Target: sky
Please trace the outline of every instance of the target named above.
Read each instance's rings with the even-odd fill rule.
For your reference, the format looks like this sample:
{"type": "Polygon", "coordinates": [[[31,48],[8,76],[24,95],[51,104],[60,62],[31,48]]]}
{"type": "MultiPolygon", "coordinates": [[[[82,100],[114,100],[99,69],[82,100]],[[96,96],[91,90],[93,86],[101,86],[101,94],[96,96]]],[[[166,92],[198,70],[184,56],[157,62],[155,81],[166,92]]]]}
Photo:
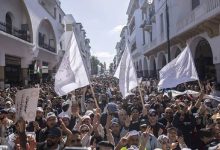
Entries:
{"type": "Polygon", "coordinates": [[[87,36],[90,40],[91,51],[91,55],[97,56],[101,63],[106,62],[108,69],[109,63],[113,62],[113,58],[116,53],[115,47],[116,43],[120,41],[120,34],[121,30],[127,21],[127,17],[126,13],[130,0],[61,0],[61,7],[66,14],[72,14],[76,21],[77,22],[81,22],[87,34],[87,36]]]}

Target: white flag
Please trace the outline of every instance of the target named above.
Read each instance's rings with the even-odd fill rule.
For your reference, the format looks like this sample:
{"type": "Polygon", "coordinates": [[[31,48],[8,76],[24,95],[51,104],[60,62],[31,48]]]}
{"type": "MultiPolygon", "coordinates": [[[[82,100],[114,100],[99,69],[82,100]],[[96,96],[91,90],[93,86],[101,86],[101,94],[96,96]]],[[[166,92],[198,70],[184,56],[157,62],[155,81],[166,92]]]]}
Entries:
{"type": "Polygon", "coordinates": [[[125,49],[120,62],[116,71],[114,75],[114,77],[119,78],[119,87],[123,97],[124,98],[129,95],[132,94],[131,91],[133,89],[138,86],[138,80],[136,75],[136,71],[133,64],[132,59],[131,57],[128,49],[126,45],[126,49],[125,49]]]}
{"type": "Polygon", "coordinates": [[[77,42],[76,38],[74,33],[72,33],[72,37],[68,47],[68,50],[66,51],[60,66],[55,77],[55,90],[58,95],[61,96],[65,95],[74,90],[78,88],[80,88],[90,84],[89,81],[87,74],[81,55],[77,42]]]}
{"type": "Polygon", "coordinates": [[[165,66],[160,70],[160,81],[158,85],[159,90],[160,89],[171,88],[175,87],[179,84],[191,81],[198,80],[199,80],[197,73],[191,53],[189,48],[188,45],[180,55],[165,66]]]}
{"type": "Polygon", "coordinates": [[[29,89],[25,89],[17,92],[16,95],[15,107],[16,109],[16,119],[18,119],[22,116],[25,121],[35,121],[37,107],[38,101],[39,96],[40,88],[31,88],[29,89]]]}

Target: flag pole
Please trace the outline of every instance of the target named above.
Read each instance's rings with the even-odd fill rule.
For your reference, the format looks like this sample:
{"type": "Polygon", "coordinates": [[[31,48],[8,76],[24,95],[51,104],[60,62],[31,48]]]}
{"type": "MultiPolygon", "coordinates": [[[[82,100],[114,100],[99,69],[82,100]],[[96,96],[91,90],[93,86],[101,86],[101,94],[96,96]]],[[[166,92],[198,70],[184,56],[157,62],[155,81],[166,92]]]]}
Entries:
{"type": "Polygon", "coordinates": [[[93,95],[96,107],[97,108],[99,108],[96,97],[94,91],[92,84],[90,82],[90,87],[93,95]]]}
{"type": "Polygon", "coordinates": [[[144,107],[144,102],[141,90],[140,85],[138,85],[138,88],[141,99],[142,106],[144,109],[145,105],[144,107]]]}
{"type": "Polygon", "coordinates": [[[203,90],[202,85],[199,79],[198,82],[200,89],[201,93],[203,90]]]}

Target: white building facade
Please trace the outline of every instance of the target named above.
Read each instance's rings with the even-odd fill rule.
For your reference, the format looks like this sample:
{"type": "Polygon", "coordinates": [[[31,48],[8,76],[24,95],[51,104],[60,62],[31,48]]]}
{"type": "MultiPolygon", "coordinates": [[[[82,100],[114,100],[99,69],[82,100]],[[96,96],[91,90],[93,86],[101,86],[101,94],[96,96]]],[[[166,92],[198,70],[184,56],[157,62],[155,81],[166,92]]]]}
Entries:
{"type": "Polygon", "coordinates": [[[116,69],[119,64],[123,53],[126,47],[126,40],[127,26],[124,26],[121,32],[120,37],[121,38],[119,42],[118,41],[115,48],[116,50],[116,69]]]}
{"type": "Polygon", "coordinates": [[[200,79],[202,80],[207,79],[217,80],[220,84],[220,37],[219,32],[220,26],[220,0],[154,0],[152,4],[148,4],[148,0],[130,0],[129,8],[127,12],[128,16],[128,25],[130,32],[131,51],[137,71],[141,71],[141,75],[147,77],[154,77],[158,76],[158,72],[168,61],[167,33],[169,28],[170,50],[170,57],[172,61],[187,45],[190,47],[200,79]],[[169,23],[168,23],[166,14],[166,4],[167,2],[168,9],[169,23]],[[136,42],[136,46],[132,43],[136,42]]]}
{"type": "Polygon", "coordinates": [[[0,87],[4,87],[4,84],[9,84],[13,85],[26,83],[31,80],[35,80],[34,69],[35,63],[40,68],[41,72],[41,78],[48,78],[51,74],[56,72],[57,64],[61,58],[62,43],[60,41],[61,36],[65,32],[64,27],[62,24],[62,20],[65,14],[61,8],[59,0],[24,0],[26,1],[20,0],[1,0],[0,12],[1,10],[0,19],[0,87]]]}

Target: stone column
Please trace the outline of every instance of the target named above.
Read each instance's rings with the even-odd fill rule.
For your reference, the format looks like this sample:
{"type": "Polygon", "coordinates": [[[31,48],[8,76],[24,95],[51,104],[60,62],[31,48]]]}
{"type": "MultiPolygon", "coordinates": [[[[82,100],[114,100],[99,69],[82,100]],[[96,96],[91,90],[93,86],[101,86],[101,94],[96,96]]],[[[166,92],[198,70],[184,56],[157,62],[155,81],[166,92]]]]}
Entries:
{"type": "Polygon", "coordinates": [[[21,68],[22,79],[23,85],[27,86],[28,84],[28,68],[21,68]]]}
{"type": "Polygon", "coordinates": [[[27,59],[29,58],[22,58],[21,61],[21,76],[22,84],[26,86],[28,85],[29,74],[28,73],[29,63],[32,62],[27,59]]]}
{"type": "Polygon", "coordinates": [[[4,89],[5,85],[5,55],[4,51],[1,51],[0,49],[0,88],[4,89]]]}
{"type": "Polygon", "coordinates": [[[216,64],[215,63],[216,73],[217,81],[220,85],[220,63],[216,64]]]}
{"type": "Polygon", "coordinates": [[[5,79],[5,67],[4,66],[0,66],[0,89],[4,89],[4,85],[5,81],[4,83],[5,79]]]}

